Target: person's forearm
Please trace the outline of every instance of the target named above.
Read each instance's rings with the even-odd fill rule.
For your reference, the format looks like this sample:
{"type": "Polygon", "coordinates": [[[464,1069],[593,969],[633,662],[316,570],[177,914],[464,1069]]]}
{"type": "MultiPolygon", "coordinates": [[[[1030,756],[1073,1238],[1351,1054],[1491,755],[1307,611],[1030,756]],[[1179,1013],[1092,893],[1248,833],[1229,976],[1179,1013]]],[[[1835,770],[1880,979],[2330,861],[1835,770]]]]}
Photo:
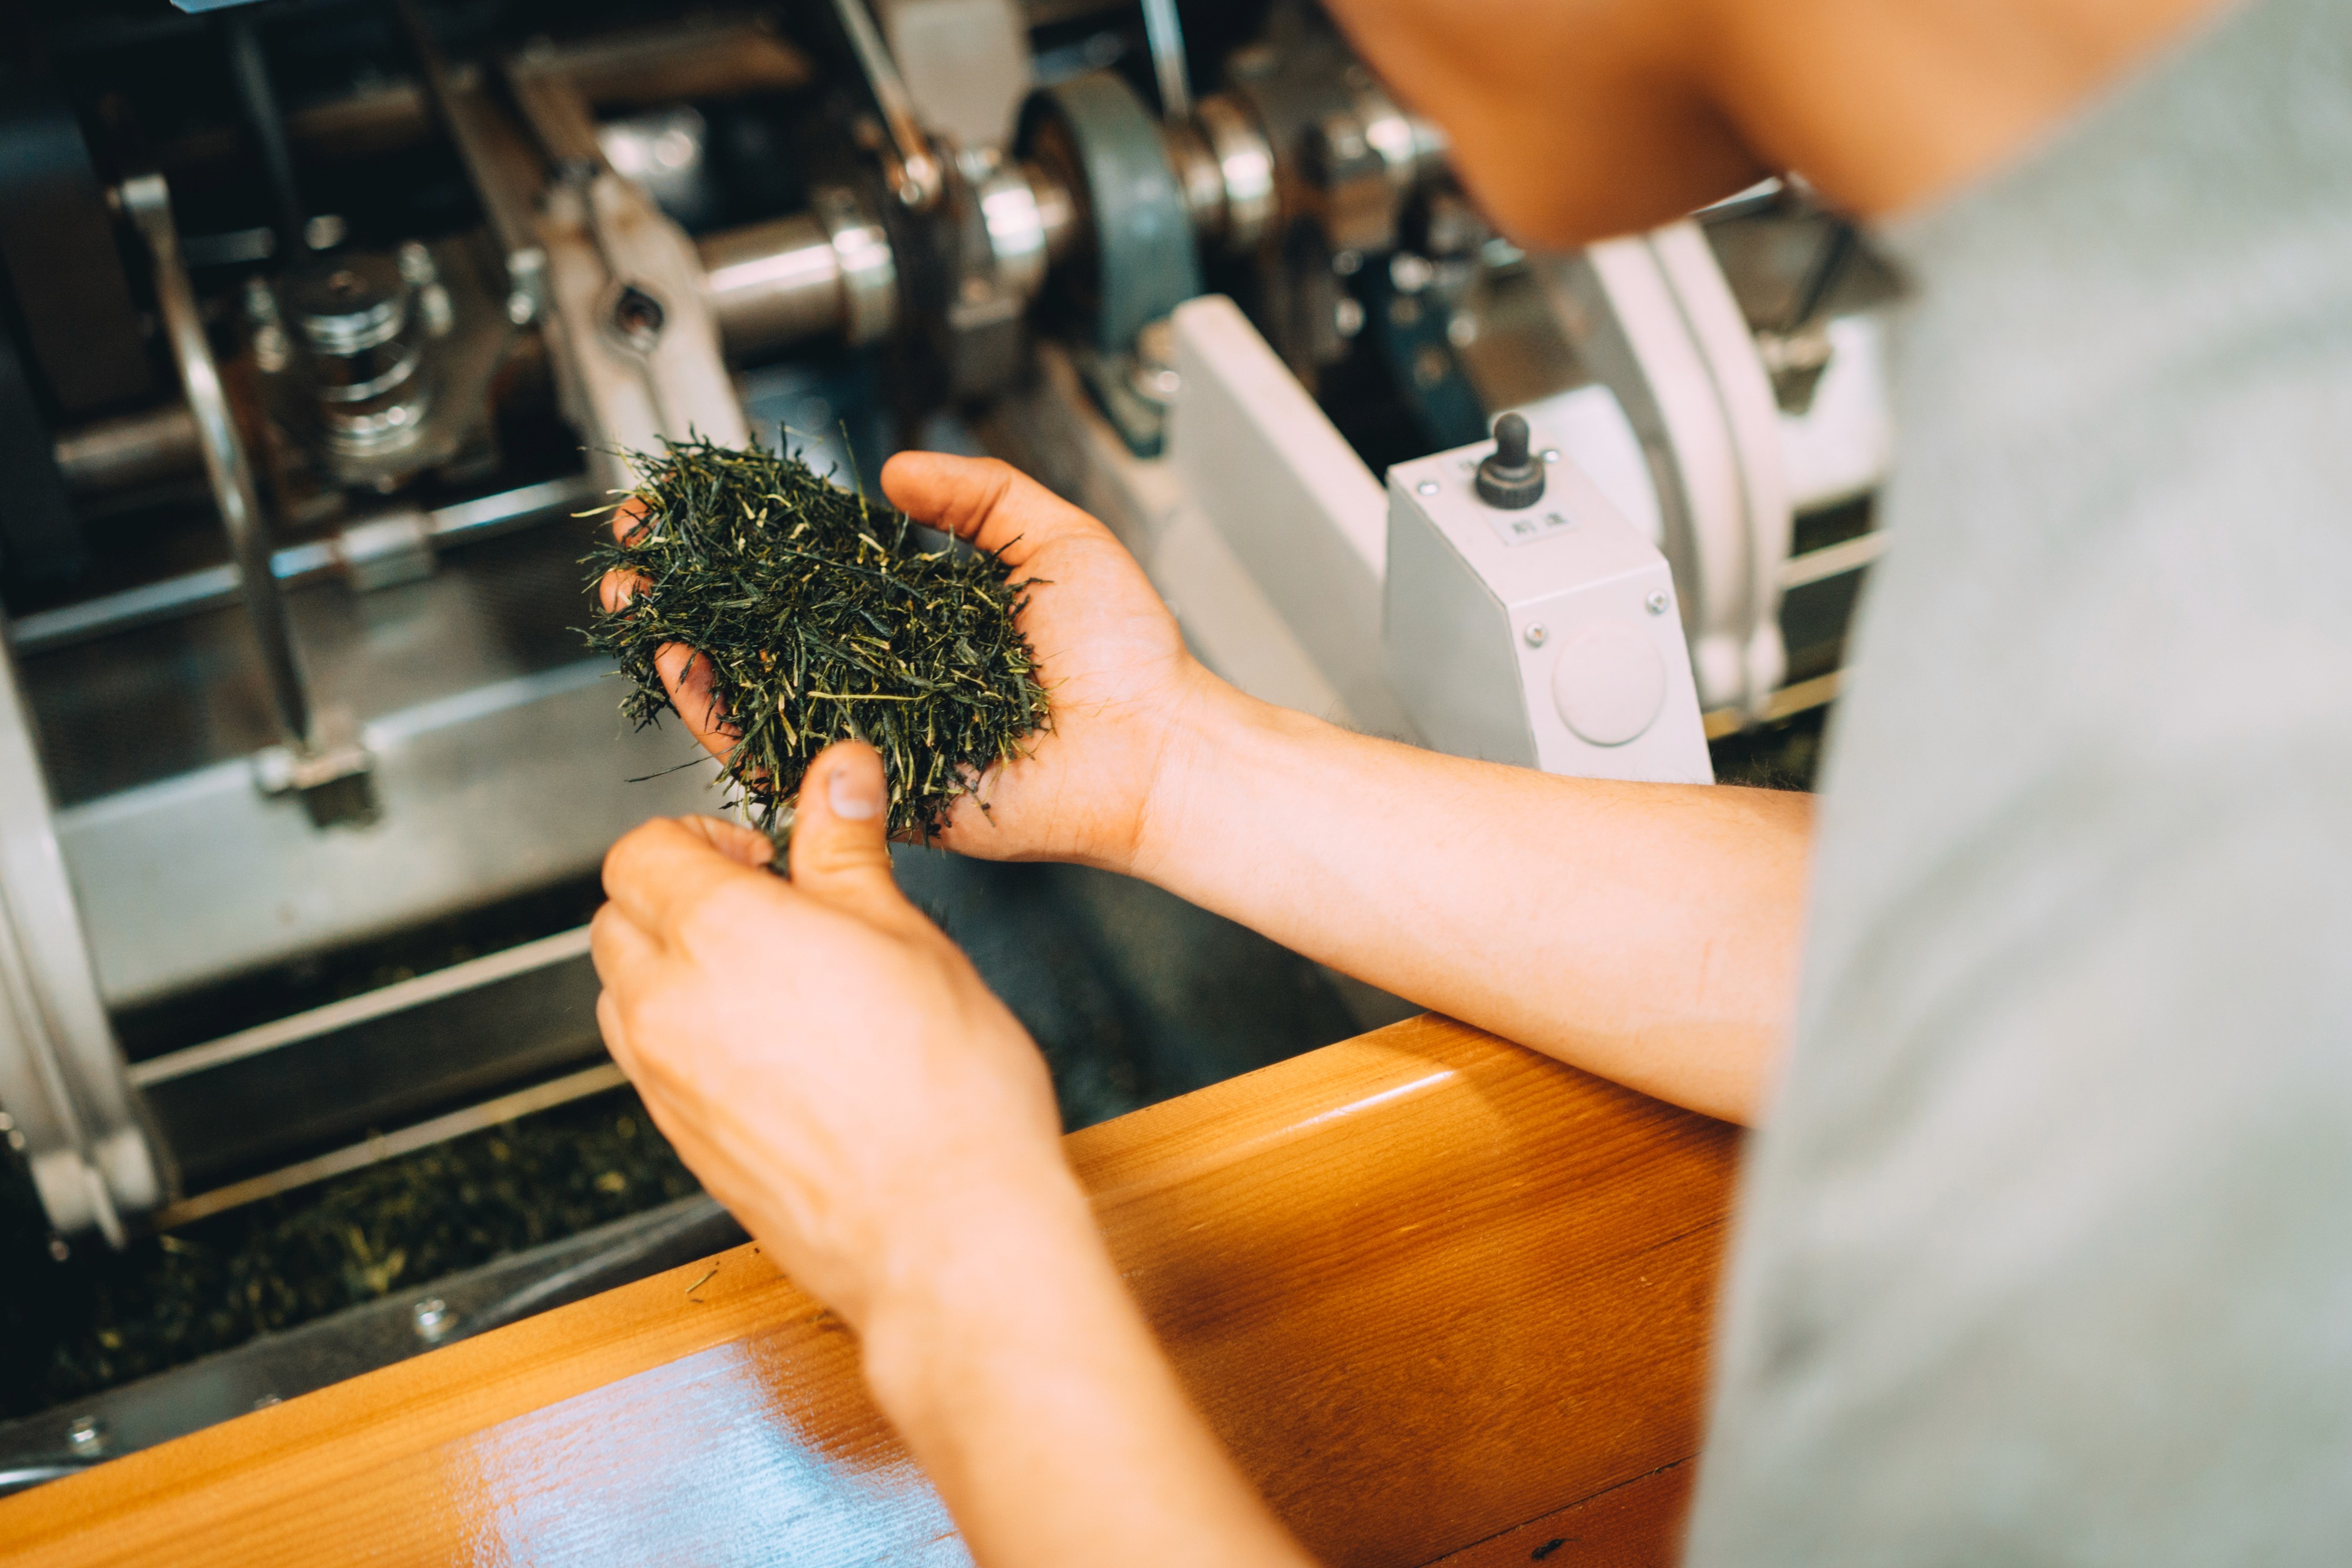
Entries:
{"type": "Polygon", "coordinates": [[[1571,779],[1434,753],[1367,737],[1235,695],[1198,706],[1172,747],[1129,870],[1335,968],[1630,1086],[1715,1116],[1751,1120],[1774,1071],[1793,1006],[1811,812],[1810,797],[1788,792],[1571,779]]]}
{"type": "Polygon", "coordinates": [[[1243,1478],[1188,1401],[1106,1253],[1076,1182],[1046,1182],[1034,1202],[998,1203],[912,1270],[862,1330],[867,1378],[878,1402],[943,1497],[977,1561],[987,1568],[1087,1568],[1209,1563],[1238,1568],[1311,1568],[1311,1563],[1243,1478]]]}

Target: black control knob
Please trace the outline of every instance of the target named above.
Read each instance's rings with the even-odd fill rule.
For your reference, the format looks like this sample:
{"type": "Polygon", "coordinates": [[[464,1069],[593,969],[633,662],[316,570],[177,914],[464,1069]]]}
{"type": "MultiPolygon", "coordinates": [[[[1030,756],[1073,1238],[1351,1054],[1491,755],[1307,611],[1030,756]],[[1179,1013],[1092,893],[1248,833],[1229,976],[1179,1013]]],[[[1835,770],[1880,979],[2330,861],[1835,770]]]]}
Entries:
{"type": "Polygon", "coordinates": [[[1530,430],[1525,418],[1514,412],[1502,415],[1495,423],[1496,451],[1479,465],[1475,478],[1476,492],[1486,504],[1499,508],[1518,509],[1531,507],[1543,497],[1546,482],[1543,462],[1530,453],[1530,430]]]}

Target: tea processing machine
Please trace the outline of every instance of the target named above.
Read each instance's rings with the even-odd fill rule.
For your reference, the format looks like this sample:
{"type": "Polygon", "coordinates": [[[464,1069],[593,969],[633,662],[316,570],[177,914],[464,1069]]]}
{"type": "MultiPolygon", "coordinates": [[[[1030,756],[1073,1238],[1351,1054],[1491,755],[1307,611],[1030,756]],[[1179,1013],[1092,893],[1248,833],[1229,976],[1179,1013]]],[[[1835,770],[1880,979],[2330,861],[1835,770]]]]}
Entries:
{"type": "Polygon", "coordinates": [[[1062,0],[864,0],[671,10],[624,3],[109,0],[8,13],[0,68],[0,1110],[58,1236],[121,1239],[618,1082],[596,1041],[583,919],[605,847],[646,816],[718,802],[677,729],[629,734],[581,640],[585,518],[627,484],[625,455],[673,436],[789,443],[857,484],[902,445],[1003,455],[1105,518],[1136,552],[1207,663],[1256,694],[1402,739],[1571,772],[1707,780],[1706,739],[1827,701],[1889,443],[1879,328],[1895,280],[1798,183],[1772,182],[1669,227],[1562,256],[1529,255],[1494,229],[1448,174],[1443,134],[1389,95],[1310,4],[1188,8],[1062,0]]]}

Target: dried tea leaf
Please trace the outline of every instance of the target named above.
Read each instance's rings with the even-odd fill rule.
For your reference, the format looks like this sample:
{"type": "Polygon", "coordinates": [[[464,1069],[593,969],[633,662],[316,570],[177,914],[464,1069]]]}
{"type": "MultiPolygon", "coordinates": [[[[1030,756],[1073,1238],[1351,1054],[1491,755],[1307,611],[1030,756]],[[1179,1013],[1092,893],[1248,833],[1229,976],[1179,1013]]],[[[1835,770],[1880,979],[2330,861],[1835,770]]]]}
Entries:
{"type": "Polygon", "coordinates": [[[810,760],[834,740],[862,738],[881,752],[889,786],[888,824],[893,833],[935,834],[955,799],[971,791],[989,767],[1021,755],[1050,717],[1031,651],[1013,623],[1031,580],[1013,582],[996,554],[973,550],[919,529],[905,515],[838,487],[795,456],[694,441],[666,442],[660,454],[631,454],[646,517],[627,540],[601,547],[588,559],[597,574],[614,570],[637,574],[645,584],[623,609],[600,614],[588,634],[592,645],[614,657],[633,685],[622,710],[642,727],[672,706],[654,664],[658,648],[677,642],[696,650],[737,739],[723,768],[771,834],[789,831],[792,805],[810,760]]]}

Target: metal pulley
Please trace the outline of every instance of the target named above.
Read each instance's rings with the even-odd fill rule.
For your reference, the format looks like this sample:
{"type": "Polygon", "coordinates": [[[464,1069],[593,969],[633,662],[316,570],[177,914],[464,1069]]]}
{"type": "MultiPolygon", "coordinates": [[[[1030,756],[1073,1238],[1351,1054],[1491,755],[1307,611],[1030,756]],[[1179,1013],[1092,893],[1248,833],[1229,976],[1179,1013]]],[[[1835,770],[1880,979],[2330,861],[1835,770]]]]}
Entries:
{"type": "Polygon", "coordinates": [[[1023,152],[1069,193],[1083,252],[1066,270],[1072,305],[1088,323],[1087,339],[1101,355],[1130,351],[1140,329],[1202,290],[1196,240],[1184,192],[1157,121],[1130,86],[1114,72],[1101,71],[1074,78],[1034,94],[1023,113],[1019,144],[1023,152]]]}

